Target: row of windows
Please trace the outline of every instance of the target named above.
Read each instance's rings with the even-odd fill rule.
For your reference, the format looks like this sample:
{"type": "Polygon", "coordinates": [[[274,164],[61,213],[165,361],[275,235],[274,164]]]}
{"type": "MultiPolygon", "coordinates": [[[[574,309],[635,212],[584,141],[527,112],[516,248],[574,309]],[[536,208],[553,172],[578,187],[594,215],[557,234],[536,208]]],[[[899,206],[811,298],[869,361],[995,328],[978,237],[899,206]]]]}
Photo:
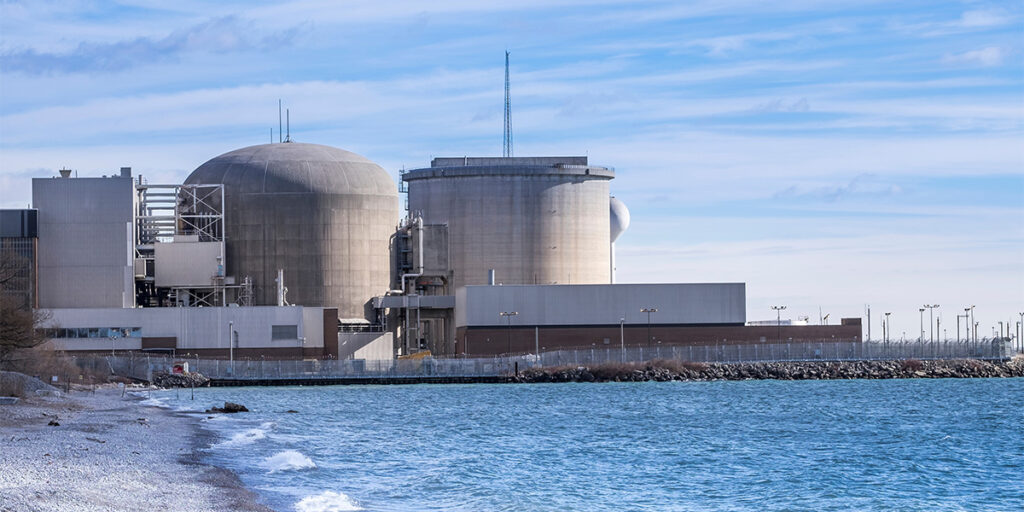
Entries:
{"type": "Polygon", "coordinates": [[[91,327],[89,328],[57,328],[45,329],[44,332],[48,338],[142,338],[141,327],[91,327]]]}

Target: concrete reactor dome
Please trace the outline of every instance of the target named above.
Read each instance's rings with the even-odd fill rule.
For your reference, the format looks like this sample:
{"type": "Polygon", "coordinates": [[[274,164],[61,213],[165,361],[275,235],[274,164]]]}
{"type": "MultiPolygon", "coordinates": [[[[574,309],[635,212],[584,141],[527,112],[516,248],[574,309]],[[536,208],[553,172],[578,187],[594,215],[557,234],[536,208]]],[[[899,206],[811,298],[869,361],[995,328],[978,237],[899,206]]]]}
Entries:
{"type": "Polygon", "coordinates": [[[372,319],[371,297],[382,294],[389,288],[390,276],[389,240],[398,219],[398,198],[395,184],[384,169],[362,156],[329,146],[301,143],[277,143],[246,147],[217,156],[197,168],[186,180],[185,184],[223,184],[226,250],[225,272],[239,282],[247,276],[254,281],[256,305],[277,304],[276,279],[278,269],[283,269],[287,303],[318,307],[337,307],[341,318],[372,319]]]}
{"type": "Polygon", "coordinates": [[[422,215],[425,224],[447,225],[449,256],[453,270],[452,290],[461,286],[487,284],[489,270],[495,270],[496,281],[505,284],[606,284],[610,282],[609,248],[610,240],[609,181],[615,177],[612,169],[588,164],[587,156],[579,157],[462,157],[433,159],[430,167],[406,172],[402,178],[408,185],[409,210],[422,215]]]}

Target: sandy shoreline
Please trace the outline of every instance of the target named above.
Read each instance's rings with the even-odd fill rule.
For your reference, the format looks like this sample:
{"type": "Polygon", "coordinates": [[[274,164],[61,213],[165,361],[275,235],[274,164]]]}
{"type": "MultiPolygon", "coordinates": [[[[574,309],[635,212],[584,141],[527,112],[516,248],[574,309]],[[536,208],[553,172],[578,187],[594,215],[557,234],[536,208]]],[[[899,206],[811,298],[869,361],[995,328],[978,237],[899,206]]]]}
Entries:
{"type": "Polygon", "coordinates": [[[106,388],[94,392],[72,391],[70,398],[34,397],[12,405],[0,406],[0,510],[7,512],[176,510],[181,511],[271,511],[257,502],[255,495],[243,487],[235,473],[200,463],[199,450],[210,444],[212,435],[201,428],[195,417],[143,404],[141,399],[128,395],[122,398],[120,389],[106,388]],[[60,426],[47,425],[54,419],[60,426]]]}

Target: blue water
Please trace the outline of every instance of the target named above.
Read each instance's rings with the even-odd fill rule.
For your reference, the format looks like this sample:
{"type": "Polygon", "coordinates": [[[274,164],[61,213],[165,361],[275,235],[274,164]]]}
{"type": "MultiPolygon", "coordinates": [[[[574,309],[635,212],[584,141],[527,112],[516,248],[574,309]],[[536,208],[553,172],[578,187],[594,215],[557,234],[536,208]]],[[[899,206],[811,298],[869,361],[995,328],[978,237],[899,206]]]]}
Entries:
{"type": "Polygon", "coordinates": [[[710,511],[715,510],[1024,510],[1024,379],[935,380],[556,384],[518,385],[441,385],[278,388],[230,388],[197,390],[195,402],[166,391],[159,395],[173,407],[207,407],[230,399],[255,411],[204,422],[219,436],[206,453],[208,462],[231,469],[276,510],[462,510],[467,511],[590,510],[710,511]]]}

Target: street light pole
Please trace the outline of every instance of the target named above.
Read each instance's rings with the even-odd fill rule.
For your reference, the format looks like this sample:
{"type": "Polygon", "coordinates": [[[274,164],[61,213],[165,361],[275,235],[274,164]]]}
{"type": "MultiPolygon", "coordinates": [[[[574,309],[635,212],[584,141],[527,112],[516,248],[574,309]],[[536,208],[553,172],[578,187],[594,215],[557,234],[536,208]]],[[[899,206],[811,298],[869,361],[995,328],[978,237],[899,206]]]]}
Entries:
{"type": "Polygon", "coordinates": [[[623,316],[620,320],[620,342],[622,354],[622,362],[625,362],[625,358],[624,335],[624,323],[625,319],[623,316]]]}
{"type": "Polygon", "coordinates": [[[639,309],[641,313],[647,313],[647,346],[650,347],[650,313],[657,313],[657,307],[643,307],[639,309]]]}
{"type": "Polygon", "coordinates": [[[234,346],[233,331],[233,321],[229,321],[228,337],[229,347],[229,367],[233,373],[233,350],[234,346]]]}
{"type": "Polygon", "coordinates": [[[781,311],[786,309],[787,306],[783,305],[777,306],[771,306],[771,309],[777,311],[777,332],[778,342],[781,343],[781,311]]]}
{"type": "Polygon", "coordinates": [[[1018,339],[1020,346],[1020,351],[1024,354],[1024,312],[1019,312],[1020,320],[1018,324],[1020,327],[1020,331],[1018,335],[1018,339]]]}
{"type": "MultiPolygon", "coordinates": [[[[935,330],[935,326],[933,310],[940,306],[937,304],[930,305],[925,303],[924,308],[928,308],[930,315],[930,342],[934,343],[935,330]]],[[[923,328],[922,330],[922,338],[923,336],[923,328]]]]}
{"type": "Polygon", "coordinates": [[[888,343],[889,339],[891,336],[891,327],[889,322],[890,318],[891,312],[885,312],[884,315],[885,315],[884,332],[883,342],[888,343]]]}
{"type": "Polygon", "coordinates": [[[507,318],[507,354],[511,354],[511,323],[512,317],[518,315],[518,312],[513,311],[511,312],[500,312],[499,316],[507,318]]]}
{"type": "Polygon", "coordinates": [[[923,342],[923,336],[924,332],[923,327],[923,313],[925,309],[923,308],[919,308],[919,321],[920,333],[918,341],[919,343],[923,342]]]}
{"type": "MultiPolygon", "coordinates": [[[[974,313],[975,305],[971,305],[969,309],[970,313],[970,319],[971,323],[974,327],[973,333],[973,341],[977,344],[977,324],[974,318],[974,313]]],[[[968,329],[969,333],[970,335],[970,329],[968,329]]]]}

